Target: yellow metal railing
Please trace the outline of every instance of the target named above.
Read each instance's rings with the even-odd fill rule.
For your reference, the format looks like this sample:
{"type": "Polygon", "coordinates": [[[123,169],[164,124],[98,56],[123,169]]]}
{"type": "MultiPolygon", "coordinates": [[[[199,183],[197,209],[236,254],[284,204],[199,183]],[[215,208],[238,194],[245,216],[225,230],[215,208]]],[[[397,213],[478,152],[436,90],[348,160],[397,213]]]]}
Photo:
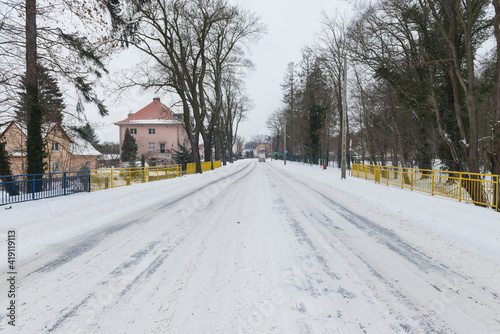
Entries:
{"type": "MultiPolygon", "coordinates": [[[[196,164],[194,163],[188,163],[186,167],[186,173],[187,175],[196,173],[196,164]]],[[[201,164],[202,172],[208,171],[212,169],[212,166],[210,161],[208,162],[202,162],[201,164]]],[[[215,169],[221,167],[221,161],[214,161],[213,164],[213,168],[215,169]]]]}
{"type": "Polygon", "coordinates": [[[182,165],[177,165],[154,166],[146,167],[137,167],[125,168],[109,169],[91,170],[90,180],[91,186],[91,190],[100,190],[129,185],[135,183],[142,183],[172,178],[182,176],[182,165]]]}
{"type": "Polygon", "coordinates": [[[372,180],[377,183],[396,186],[403,188],[424,192],[435,195],[451,198],[491,207],[498,211],[499,209],[499,175],[454,172],[385,166],[368,165],[360,164],[352,164],[351,176],[361,178],[372,180]]]}

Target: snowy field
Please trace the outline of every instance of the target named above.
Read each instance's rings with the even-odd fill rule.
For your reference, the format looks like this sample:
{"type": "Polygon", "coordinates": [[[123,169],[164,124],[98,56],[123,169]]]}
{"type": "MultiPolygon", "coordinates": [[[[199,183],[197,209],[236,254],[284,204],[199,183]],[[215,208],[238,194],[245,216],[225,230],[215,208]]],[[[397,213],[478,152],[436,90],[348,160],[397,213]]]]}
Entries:
{"type": "Polygon", "coordinates": [[[348,177],[341,181],[338,169],[270,161],[259,163],[254,158],[199,175],[12,205],[11,210],[0,206],[0,333],[354,333],[500,333],[500,213],[447,199],[376,184],[370,181],[348,177]],[[16,231],[16,327],[10,326],[6,312],[9,302],[7,244],[9,230],[16,231]]]}

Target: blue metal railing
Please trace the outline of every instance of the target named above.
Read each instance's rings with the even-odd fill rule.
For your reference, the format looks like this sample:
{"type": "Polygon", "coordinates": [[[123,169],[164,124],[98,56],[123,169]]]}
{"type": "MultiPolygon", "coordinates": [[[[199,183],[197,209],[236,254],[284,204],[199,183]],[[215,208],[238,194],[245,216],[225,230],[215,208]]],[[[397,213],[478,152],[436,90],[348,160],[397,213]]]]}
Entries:
{"type": "Polygon", "coordinates": [[[75,193],[90,191],[90,171],[80,171],[76,172],[72,172],[50,173],[31,175],[0,176],[0,204],[2,205],[33,200],[67,195],[75,193]]]}

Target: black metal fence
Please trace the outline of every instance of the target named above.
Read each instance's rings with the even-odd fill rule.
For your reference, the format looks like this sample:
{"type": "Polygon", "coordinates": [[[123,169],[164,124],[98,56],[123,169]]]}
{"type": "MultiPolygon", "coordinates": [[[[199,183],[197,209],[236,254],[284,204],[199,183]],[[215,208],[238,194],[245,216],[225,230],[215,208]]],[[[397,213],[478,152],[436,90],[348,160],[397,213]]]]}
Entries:
{"type": "Polygon", "coordinates": [[[67,195],[75,193],[90,191],[90,171],[80,171],[76,172],[48,173],[43,174],[29,175],[0,176],[0,206],[8,204],[33,200],[67,195]]]}

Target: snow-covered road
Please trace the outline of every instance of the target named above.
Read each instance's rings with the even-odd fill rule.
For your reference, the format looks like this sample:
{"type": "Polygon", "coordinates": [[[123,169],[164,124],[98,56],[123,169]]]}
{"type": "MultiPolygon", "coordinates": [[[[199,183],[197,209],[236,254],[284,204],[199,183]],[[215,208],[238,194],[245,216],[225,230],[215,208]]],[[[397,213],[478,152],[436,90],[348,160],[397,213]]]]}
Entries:
{"type": "MultiPolygon", "coordinates": [[[[500,217],[490,210],[350,178],[340,182],[337,170],[323,171],[315,167],[279,162],[247,160],[204,174],[110,190],[14,205],[10,210],[0,209],[1,238],[3,243],[9,229],[15,229],[18,235],[19,269],[16,327],[9,326],[5,314],[0,315],[0,331],[27,333],[500,333],[500,217]],[[481,217],[471,223],[471,217],[481,217]]],[[[6,248],[2,246],[0,269],[2,275],[0,314],[6,309],[6,248]]]]}

